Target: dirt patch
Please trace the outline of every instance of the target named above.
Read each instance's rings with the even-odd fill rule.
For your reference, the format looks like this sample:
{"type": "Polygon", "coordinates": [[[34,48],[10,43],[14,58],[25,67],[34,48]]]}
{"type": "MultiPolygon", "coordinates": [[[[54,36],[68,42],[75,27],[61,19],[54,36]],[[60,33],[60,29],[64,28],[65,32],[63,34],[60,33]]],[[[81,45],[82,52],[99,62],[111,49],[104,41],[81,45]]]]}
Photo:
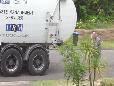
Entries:
{"type": "Polygon", "coordinates": [[[94,31],[101,35],[102,39],[105,40],[114,40],[114,29],[106,29],[108,30],[104,29],[100,29],[92,30],[78,29],[77,31],[79,32],[81,37],[83,37],[89,35],[94,31]]]}

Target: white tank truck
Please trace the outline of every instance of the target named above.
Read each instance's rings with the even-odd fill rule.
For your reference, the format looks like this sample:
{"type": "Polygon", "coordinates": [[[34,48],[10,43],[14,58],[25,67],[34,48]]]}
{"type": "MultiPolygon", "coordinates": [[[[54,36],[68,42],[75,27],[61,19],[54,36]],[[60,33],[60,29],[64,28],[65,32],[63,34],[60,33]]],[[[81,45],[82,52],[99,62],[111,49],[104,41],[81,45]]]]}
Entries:
{"type": "Polygon", "coordinates": [[[75,6],[72,0],[0,0],[0,70],[3,76],[14,76],[19,75],[25,62],[28,68],[29,73],[32,75],[43,75],[49,67],[49,46],[52,44],[60,44],[69,38],[72,34],[76,25],[77,15],[75,6]]]}

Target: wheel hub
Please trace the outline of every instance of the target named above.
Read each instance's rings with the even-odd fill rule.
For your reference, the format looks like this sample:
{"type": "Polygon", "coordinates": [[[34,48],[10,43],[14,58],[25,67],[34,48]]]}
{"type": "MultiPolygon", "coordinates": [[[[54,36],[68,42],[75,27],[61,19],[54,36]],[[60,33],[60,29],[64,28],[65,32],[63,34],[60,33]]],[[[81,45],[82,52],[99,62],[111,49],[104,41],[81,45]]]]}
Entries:
{"type": "Polygon", "coordinates": [[[9,64],[10,66],[15,65],[15,62],[12,58],[10,61],[9,59],[9,64]]]}
{"type": "Polygon", "coordinates": [[[35,62],[35,63],[38,67],[41,63],[41,62],[38,58],[35,62]]]}
{"type": "Polygon", "coordinates": [[[33,63],[33,67],[37,70],[42,70],[40,69],[44,67],[42,67],[43,65],[43,60],[41,56],[37,56],[37,54],[34,58],[33,63]]]}
{"type": "Polygon", "coordinates": [[[11,55],[9,57],[8,55],[6,62],[6,66],[9,71],[14,71],[17,67],[17,60],[15,56],[11,55]]]}

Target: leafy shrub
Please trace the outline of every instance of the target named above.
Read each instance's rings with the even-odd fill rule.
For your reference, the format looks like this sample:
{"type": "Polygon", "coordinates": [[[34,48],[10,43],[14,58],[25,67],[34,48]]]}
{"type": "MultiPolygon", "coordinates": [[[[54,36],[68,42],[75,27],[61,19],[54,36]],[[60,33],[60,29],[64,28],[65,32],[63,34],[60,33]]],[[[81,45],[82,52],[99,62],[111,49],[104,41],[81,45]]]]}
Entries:
{"type": "Polygon", "coordinates": [[[84,58],[80,57],[82,56],[80,51],[75,48],[77,47],[74,47],[72,43],[68,42],[66,42],[65,45],[61,46],[59,50],[60,50],[61,53],[64,57],[64,63],[65,75],[65,79],[66,77],[67,81],[72,80],[73,84],[76,84],[74,85],[79,86],[80,83],[83,78],[84,74],[85,76],[86,66],[82,60],[84,58]]]}
{"type": "MultiPolygon", "coordinates": [[[[65,77],[68,81],[71,80],[72,80],[73,84],[76,84],[74,85],[79,86],[80,84],[80,83],[84,77],[84,74],[85,76],[87,72],[89,75],[90,86],[94,86],[95,83],[94,83],[96,79],[96,75],[97,77],[101,72],[101,71],[105,66],[101,60],[100,56],[101,56],[99,51],[98,48],[96,48],[93,42],[89,39],[88,39],[84,41],[82,41],[80,42],[80,46],[79,44],[78,47],[79,45],[78,50],[76,46],[73,46],[72,42],[68,41],[63,45],[59,48],[60,52],[64,57],[64,65],[65,73],[65,77]]],[[[99,77],[101,77],[100,75],[99,77]]]]}
{"type": "Polygon", "coordinates": [[[106,16],[102,16],[98,15],[100,16],[89,16],[86,20],[82,20],[80,19],[77,23],[77,24],[76,28],[81,29],[89,29],[102,28],[109,28],[113,26],[113,21],[114,23],[113,18],[114,17],[108,17],[110,16],[104,17],[106,16]]]}

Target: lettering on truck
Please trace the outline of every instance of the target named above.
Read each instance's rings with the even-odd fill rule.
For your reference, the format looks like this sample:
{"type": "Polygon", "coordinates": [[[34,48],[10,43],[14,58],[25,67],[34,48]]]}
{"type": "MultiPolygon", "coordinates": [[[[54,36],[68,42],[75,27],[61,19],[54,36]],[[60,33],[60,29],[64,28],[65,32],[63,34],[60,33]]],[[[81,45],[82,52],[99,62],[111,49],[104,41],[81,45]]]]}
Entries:
{"type": "Polygon", "coordinates": [[[23,30],[23,24],[6,24],[6,31],[12,31],[17,32],[18,31],[22,32],[23,30]]]}
{"type": "Polygon", "coordinates": [[[3,4],[10,4],[11,1],[15,4],[27,4],[27,0],[4,0],[0,0],[0,3],[3,4]]]}

